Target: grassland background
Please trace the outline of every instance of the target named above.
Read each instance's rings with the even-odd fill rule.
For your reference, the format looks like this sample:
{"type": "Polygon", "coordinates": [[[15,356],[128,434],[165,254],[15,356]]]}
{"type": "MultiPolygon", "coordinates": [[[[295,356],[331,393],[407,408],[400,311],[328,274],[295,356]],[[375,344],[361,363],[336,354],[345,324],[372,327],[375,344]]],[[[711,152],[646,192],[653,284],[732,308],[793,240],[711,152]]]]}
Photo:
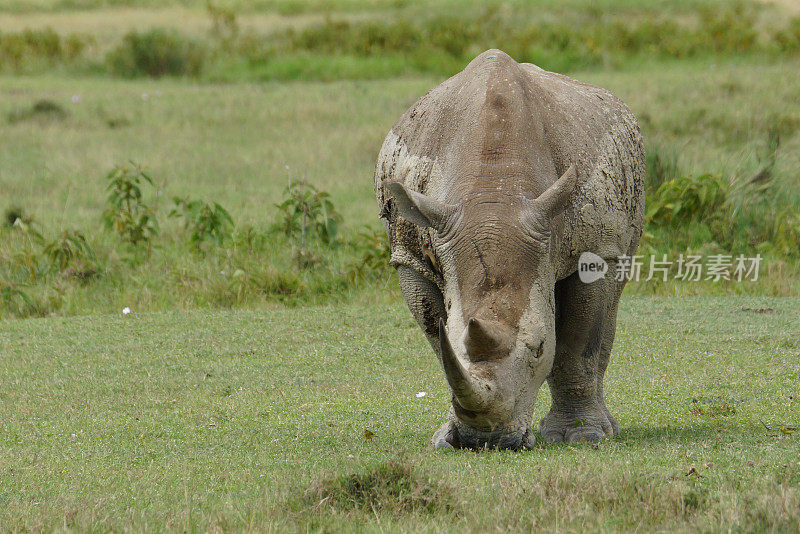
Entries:
{"type": "MultiPolygon", "coordinates": [[[[365,251],[349,242],[364,224],[379,231],[371,180],[375,158],[386,131],[410,104],[450,73],[452,57],[423,71],[407,69],[404,54],[313,53],[300,49],[250,65],[215,56],[204,73],[195,76],[127,79],[109,72],[104,58],[129,32],[168,27],[200,43],[213,40],[205,1],[0,0],[0,37],[51,28],[59,35],[91,38],[79,62],[32,62],[0,73],[0,211],[19,206],[50,239],[69,229],[83,232],[97,255],[97,275],[83,281],[56,270],[28,280],[21,269],[0,269],[0,530],[271,530],[476,531],[542,528],[569,531],[791,531],[800,528],[798,443],[800,362],[797,246],[788,239],[788,252],[765,251],[767,266],[758,284],[633,284],[624,297],[607,388],[608,405],[624,426],[621,438],[594,446],[538,446],[532,453],[432,453],[427,440],[443,419],[449,400],[446,385],[426,343],[401,300],[390,271],[349,281],[346,267],[365,251]],[[157,185],[145,195],[158,210],[162,226],[149,257],[136,256],[101,224],[107,172],[131,159],[145,166],[157,185]],[[310,268],[296,265],[297,242],[269,231],[286,184],[302,178],[327,191],[343,217],[340,245],[308,244],[321,259],[310,268]],[[256,246],[235,239],[197,251],[177,221],[166,217],[173,195],[219,202],[233,215],[239,233],[248,227],[264,240],[256,246]],[[388,486],[356,491],[346,481],[369,481],[369,472],[397,458],[413,469],[400,475],[403,494],[388,486]],[[43,99],[63,108],[64,116],[25,114],[43,99]],[[3,290],[20,286],[36,303],[31,307],[3,290]],[[241,284],[235,272],[258,275],[267,287],[241,284]]],[[[682,175],[718,174],[734,186],[750,181],[764,169],[773,132],[781,134],[766,192],[751,216],[792,221],[800,198],[800,54],[766,47],[738,53],[727,49],[675,59],[640,52],[567,62],[569,76],[608,88],[623,99],[639,118],[649,153],[659,155],[682,175]]],[[[541,0],[532,2],[314,0],[230,1],[215,4],[234,9],[242,33],[266,38],[306,28],[432,20],[454,14],[473,20],[495,7],[502,18],[537,23],[575,23],[672,20],[692,25],[699,11],[744,9],[763,38],[800,14],[795,2],[541,0]]],[[[707,233],[669,228],[647,239],[642,251],[721,252],[707,233]]],[[[9,265],[35,248],[12,228],[0,228],[0,259],[9,265]]],[[[543,387],[535,418],[542,417],[550,399],[543,387]]]]}

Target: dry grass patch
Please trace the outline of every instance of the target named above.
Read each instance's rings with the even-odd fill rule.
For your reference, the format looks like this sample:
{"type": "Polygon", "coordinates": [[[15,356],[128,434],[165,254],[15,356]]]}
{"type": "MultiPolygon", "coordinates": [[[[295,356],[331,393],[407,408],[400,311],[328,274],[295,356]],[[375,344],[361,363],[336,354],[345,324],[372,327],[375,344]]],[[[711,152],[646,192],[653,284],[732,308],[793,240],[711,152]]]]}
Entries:
{"type": "Polygon", "coordinates": [[[454,490],[445,484],[433,481],[419,473],[401,459],[391,459],[361,472],[322,478],[314,481],[302,497],[304,505],[315,509],[330,508],[338,510],[352,510],[397,513],[422,512],[433,513],[443,511],[452,511],[455,505],[454,490]]]}

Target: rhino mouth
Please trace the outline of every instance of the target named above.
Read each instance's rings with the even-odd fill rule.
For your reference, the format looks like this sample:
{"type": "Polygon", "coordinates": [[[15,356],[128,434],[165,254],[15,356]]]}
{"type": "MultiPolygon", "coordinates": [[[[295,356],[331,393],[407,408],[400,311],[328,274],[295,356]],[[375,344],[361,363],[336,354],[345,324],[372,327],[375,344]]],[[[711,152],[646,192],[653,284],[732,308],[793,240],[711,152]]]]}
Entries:
{"type": "Polygon", "coordinates": [[[499,429],[492,431],[483,431],[469,426],[458,421],[448,421],[434,434],[433,441],[434,448],[445,448],[483,450],[511,450],[515,451],[532,449],[535,442],[534,432],[528,427],[513,429],[499,429]]]}

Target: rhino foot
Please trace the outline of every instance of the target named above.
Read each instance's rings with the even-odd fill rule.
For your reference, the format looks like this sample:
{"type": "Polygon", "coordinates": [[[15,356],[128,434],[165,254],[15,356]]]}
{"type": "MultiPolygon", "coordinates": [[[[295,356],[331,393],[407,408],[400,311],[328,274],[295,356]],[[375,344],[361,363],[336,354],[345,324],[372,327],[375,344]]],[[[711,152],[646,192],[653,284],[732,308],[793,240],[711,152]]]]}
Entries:
{"type": "Polygon", "coordinates": [[[456,427],[454,423],[450,421],[448,421],[441,426],[434,434],[432,439],[432,443],[435,449],[455,449],[461,447],[456,427]]]}
{"type": "Polygon", "coordinates": [[[490,449],[528,450],[534,448],[536,440],[534,432],[529,428],[522,433],[517,434],[499,433],[495,434],[466,429],[467,435],[460,434],[456,422],[448,421],[437,430],[432,439],[434,449],[460,449],[464,448],[481,450],[490,449]]]}
{"type": "Polygon", "coordinates": [[[561,412],[552,410],[540,421],[539,430],[545,441],[550,443],[557,442],[595,442],[607,437],[613,437],[619,433],[619,422],[603,407],[599,407],[591,411],[571,412],[561,412]]]}

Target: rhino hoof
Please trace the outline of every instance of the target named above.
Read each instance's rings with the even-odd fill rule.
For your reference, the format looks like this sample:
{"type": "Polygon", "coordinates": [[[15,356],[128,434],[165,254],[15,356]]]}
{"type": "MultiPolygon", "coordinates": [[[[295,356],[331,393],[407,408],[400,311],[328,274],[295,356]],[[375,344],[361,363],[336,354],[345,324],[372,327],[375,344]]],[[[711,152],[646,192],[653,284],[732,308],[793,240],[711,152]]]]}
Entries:
{"type": "Polygon", "coordinates": [[[459,438],[454,424],[448,421],[441,426],[435,433],[432,439],[432,443],[435,449],[455,449],[460,447],[459,438]]]}
{"type": "Polygon", "coordinates": [[[596,442],[606,438],[610,438],[619,433],[619,425],[616,419],[611,416],[608,411],[603,408],[590,415],[579,418],[572,414],[550,413],[541,420],[539,430],[547,443],[562,442],[573,443],[596,442]]]}
{"type": "Polygon", "coordinates": [[[453,445],[448,442],[444,439],[439,439],[441,440],[435,441],[433,445],[435,449],[454,449],[453,445]]]}

